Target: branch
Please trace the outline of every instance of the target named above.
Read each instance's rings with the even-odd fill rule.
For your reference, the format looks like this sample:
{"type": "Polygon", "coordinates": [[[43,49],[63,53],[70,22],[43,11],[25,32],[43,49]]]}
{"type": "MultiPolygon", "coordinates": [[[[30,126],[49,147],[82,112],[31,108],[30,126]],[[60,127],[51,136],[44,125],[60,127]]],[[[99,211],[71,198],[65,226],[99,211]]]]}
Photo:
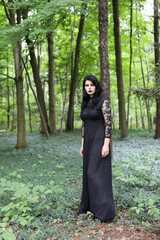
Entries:
{"type": "Polygon", "coordinates": [[[6,76],[6,77],[11,79],[15,81],[15,78],[12,77],[6,74],[0,73],[0,75],[6,76]]]}
{"type": "Polygon", "coordinates": [[[6,5],[4,1],[5,0],[2,0],[2,3],[4,7],[6,15],[10,24],[11,25],[12,25],[11,22],[10,17],[7,10],[6,5]]]}
{"type": "Polygon", "coordinates": [[[129,92],[130,91],[134,94],[135,94],[140,97],[147,98],[156,97],[160,97],[160,87],[158,87],[158,89],[153,88],[147,89],[141,88],[135,89],[137,88],[130,88],[129,92]]]}

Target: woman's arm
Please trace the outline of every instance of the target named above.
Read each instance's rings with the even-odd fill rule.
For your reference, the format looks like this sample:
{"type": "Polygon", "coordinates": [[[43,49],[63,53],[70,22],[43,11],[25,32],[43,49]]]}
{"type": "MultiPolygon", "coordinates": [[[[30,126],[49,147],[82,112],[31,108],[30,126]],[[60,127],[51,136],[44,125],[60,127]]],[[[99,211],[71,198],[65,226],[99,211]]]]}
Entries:
{"type": "Polygon", "coordinates": [[[109,147],[111,132],[111,110],[110,106],[109,101],[105,99],[102,105],[102,108],[101,108],[103,115],[105,123],[105,135],[104,144],[102,148],[102,154],[101,152],[102,157],[106,157],[109,153],[109,147]]]}

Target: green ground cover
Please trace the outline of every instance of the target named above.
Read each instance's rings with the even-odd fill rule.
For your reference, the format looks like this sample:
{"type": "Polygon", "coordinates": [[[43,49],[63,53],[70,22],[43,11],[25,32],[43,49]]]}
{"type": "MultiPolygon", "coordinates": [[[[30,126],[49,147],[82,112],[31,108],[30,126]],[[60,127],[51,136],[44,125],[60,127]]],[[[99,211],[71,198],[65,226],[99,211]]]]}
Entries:
{"type": "MultiPolygon", "coordinates": [[[[0,139],[1,143],[0,148],[0,228],[0,239],[39,239],[74,239],[75,234],[84,235],[80,232],[74,232],[81,226],[87,226],[91,231],[94,226],[100,223],[92,221],[92,216],[90,212],[85,216],[77,216],[78,207],[80,201],[82,181],[82,159],[79,152],[81,141],[81,132],[77,130],[71,133],[63,133],[62,136],[57,135],[51,136],[49,140],[39,133],[33,133],[27,135],[28,148],[20,150],[14,148],[16,141],[16,136],[8,134],[1,134],[0,139]]],[[[154,133],[149,133],[145,131],[134,131],[129,133],[129,137],[122,141],[119,137],[119,133],[116,130],[113,134],[113,157],[112,161],[113,173],[113,188],[117,214],[115,221],[124,221],[127,225],[140,224],[148,229],[152,226],[158,226],[160,218],[160,207],[159,203],[160,189],[159,183],[160,179],[159,173],[160,169],[160,140],[153,140],[154,133]]],[[[98,235],[101,236],[101,230],[98,235]]]]}

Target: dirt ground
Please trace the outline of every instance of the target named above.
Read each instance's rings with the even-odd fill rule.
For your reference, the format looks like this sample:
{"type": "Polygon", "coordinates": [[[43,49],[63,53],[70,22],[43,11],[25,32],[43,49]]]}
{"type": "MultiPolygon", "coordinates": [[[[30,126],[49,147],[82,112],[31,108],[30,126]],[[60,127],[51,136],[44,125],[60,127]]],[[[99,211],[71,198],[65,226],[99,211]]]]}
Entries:
{"type": "MultiPolygon", "coordinates": [[[[107,224],[103,224],[99,225],[90,232],[87,232],[87,230],[85,227],[81,229],[81,230],[85,236],[82,237],[84,238],[78,237],[78,236],[73,239],[78,240],[82,240],[93,239],[93,235],[94,235],[94,239],[96,239],[96,235],[98,240],[153,240],[160,240],[160,232],[156,231],[154,233],[149,231],[146,231],[139,227],[133,226],[135,227],[128,227],[124,225],[121,225],[117,223],[115,223],[111,226],[107,224]],[[101,237],[98,236],[98,232],[100,232],[102,233],[101,237]]],[[[76,230],[77,232],[78,234],[78,230],[76,230]]]]}

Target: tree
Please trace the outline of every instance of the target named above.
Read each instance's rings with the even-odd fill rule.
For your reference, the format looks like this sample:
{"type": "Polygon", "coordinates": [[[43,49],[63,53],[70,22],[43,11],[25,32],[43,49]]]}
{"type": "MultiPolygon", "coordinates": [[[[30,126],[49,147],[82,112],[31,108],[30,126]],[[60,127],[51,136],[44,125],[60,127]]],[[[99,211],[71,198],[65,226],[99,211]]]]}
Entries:
{"type": "MultiPolygon", "coordinates": [[[[157,88],[160,87],[160,53],[159,46],[160,48],[159,37],[159,12],[158,14],[159,8],[159,4],[157,0],[154,0],[154,42],[155,60],[155,79],[157,88]]],[[[156,99],[156,124],[155,137],[156,139],[160,138],[160,97],[157,96],[156,99]]]]}
{"type": "Polygon", "coordinates": [[[63,126],[63,122],[65,113],[65,109],[67,98],[67,93],[68,85],[69,75],[68,77],[69,73],[69,68],[71,59],[73,54],[73,49],[72,51],[73,47],[74,36],[75,20],[75,13],[74,15],[74,22],[72,26],[71,27],[72,30],[71,35],[71,43],[69,56],[66,66],[66,79],[65,90],[65,94],[63,102],[63,107],[61,121],[60,134],[62,134],[63,126]]]}
{"type": "MultiPolygon", "coordinates": [[[[73,130],[74,126],[73,127],[74,119],[74,98],[75,94],[76,86],[78,79],[78,69],[79,61],[80,49],[82,37],[83,31],[84,22],[85,18],[85,14],[83,13],[81,13],[81,16],[79,24],[79,30],[77,38],[76,47],[74,63],[74,68],[73,73],[71,77],[70,93],[69,98],[69,105],[67,118],[67,122],[66,129],[69,131],[73,130]]],[[[86,5],[85,4],[84,9],[86,9],[86,5]]]]}
{"type": "Polygon", "coordinates": [[[99,44],[100,62],[100,70],[101,68],[100,77],[100,81],[102,88],[102,92],[104,96],[108,98],[109,101],[110,99],[110,77],[109,68],[108,49],[108,5],[108,1],[106,0],[99,0],[99,44]]]}
{"type": "MultiPolygon", "coordinates": [[[[132,77],[132,29],[133,13],[133,0],[131,0],[130,5],[130,60],[129,75],[129,85],[131,89],[132,77]]],[[[130,96],[131,92],[129,90],[128,96],[128,100],[127,115],[127,127],[129,123],[129,112],[130,96]]]]}
{"type": "Polygon", "coordinates": [[[119,13],[119,0],[112,0],[113,5],[113,9],[114,27],[114,32],[115,46],[116,64],[116,69],[117,81],[118,91],[119,109],[119,120],[121,133],[121,137],[123,138],[127,137],[128,133],[128,129],[126,119],[125,105],[124,90],[123,83],[122,64],[121,51],[120,32],[119,13]]]}
{"type": "Polygon", "coordinates": [[[52,32],[47,34],[48,46],[49,64],[49,77],[48,81],[49,85],[49,112],[50,128],[50,132],[52,133],[56,133],[56,129],[55,112],[55,101],[54,84],[54,57],[53,50],[54,52],[53,43],[53,34],[52,32]]]}
{"type": "MultiPolygon", "coordinates": [[[[49,75],[48,79],[49,91],[49,112],[50,128],[50,132],[52,133],[56,133],[56,128],[55,111],[55,99],[54,82],[54,46],[53,33],[52,31],[47,34],[48,48],[48,54],[49,58],[48,62],[49,68],[48,66],[49,75]]],[[[53,25],[52,16],[50,20],[51,21],[48,21],[51,26],[53,25]]],[[[50,0],[47,1],[50,2],[50,0]]]]}
{"type": "MultiPolygon", "coordinates": [[[[27,0],[14,1],[14,14],[17,9],[29,10],[26,19],[21,18],[21,23],[11,28],[6,20],[6,15],[2,3],[0,6],[0,23],[1,29],[0,54],[0,106],[1,114],[0,127],[7,127],[7,111],[9,121],[9,116],[14,116],[14,111],[17,111],[16,102],[13,96],[16,90],[16,85],[12,85],[14,76],[13,59],[11,45],[12,39],[15,41],[23,41],[21,52],[26,62],[25,63],[28,70],[33,88],[35,87],[34,78],[32,78],[32,68],[30,62],[29,49],[25,41],[25,36],[28,36],[35,55],[35,63],[36,61],[40,80],[49,121],[49,108],[50,104],[49,95],[53,98],[53,92],[49,86],[49,74],[54,84],[55,97],[56,101],[52,105],[59,106],[55,109],[56,113],[57,125],[59,128],[60,122],[60,117],[63,124],[66,120],[67,116],[65,108],[68,108],[68,96],[74,94],[70,94],[71,80],[73,76],[75,62],[76,42],[79,29],[80,13],[85,12],[85,23],[83,29],[83,44],[81,43],[78,65],[78,74],[74,98],[74,112],[73,112],[75,123],[78,127],[80,119],[79,118],[80,104],[82,96],[81,86],[83,77],[89,73],[93,73],[100,79],[104,94],[110,95],[106,92],[109,90],[109,79],[107,76],[107,72],[103,72],[103,68],[107,70],[106,50],[104,48],[99,51],[99,21],[97,21],[99,8],[97,6],[98,2],[90,0],[87,5],[87,11],[81,12],[82,8],[82,0],[64,0],[66,1],[47,0],[25,1],[27,0]],[[77,18],[74,29],[70,28],[73,22],[74,14],[77,18]],[[53,34],[54,43],[52,40],[48,43],[49,33],[53,34]],[[50,45],[50,50],[47,50],[47,44],[50,45]],[[9,60],[7,63],[7,51],[9,56],[9,60]],[[72,38],[72,31],[74,34],[74,41],[72,38]],[[103,59],[102,64],[100,58],[100,54],[103,59]],[[53,62],[49,64],[49,57],[53,62]],[[71,48],[71,40],[73,43],[71,48]],[[104,87],[102,79],[104,79],[104,87]]],[[[131,0],[119,1],[121,43],[122,65],[123,73],[124,91],[128,90],[129,85],[129,74],[132,81],[132,88],[144,88],[143,81],[144,77],[146,90],[155,87],[155,79],[153,73],[155,67],[154,62],[153,25],[153,19],[144,17],[142,10],[146,0],[137,2],[137,15],[139,26],[137,28],[136,19],[136,3],[134,0],[132,9],[133,13],[132,20],[133,18],[132,29],[133,33],[131,38],[131,0]],[[141,40],[140,48],[141,52],[141,59],[143,63],[143,78],[139,51],[138,33],[141,40]],[[132,61],[131,58],[131,41],[132,39],[132,61]]],[[[117,89],[116,66],[114,47],[114,41],[112,5],[112,1],[108,1],[108,46],[109,65],[111,78],[110,85],[111,97],[112,99],[111,104],[113,111],[113,125],[116,129],[119,125],[119,118],[117,89]]],[[[25,94],[26,128],[32,125],[33,131],[38,128],[41,120],[35,100],[27,82],[24,82],[23,91],[25,94]],[[27,102],[27,93],[29,97],[27,102]]],[[[137,108],[135,113],[135,103],[133,95],[125,93],[126,99],[128,94],[129,100],[127,115],[132,119],[132,126],[136,127],[136,121],[140,121],[142,115],[142,119],[143,127],[147,126],[147,117],[145,104],[145,100],[138,97],[136,103],[137,108]]],[[[156,113],[156,101],[148,99],[149,105],[149,112],[153,117],[156,113]]],[[[11,119],[11,124],[16,121],[16,117],[11,119]]],[[[4,0],[4,1],[8,10],[8,0],[4,0]]],[[[104,47],[107,42],[104,39],[104,47]]],[[[106,26],[106,19],[103,24],[106,26]]],[[[24,78],[26,73],[24,70],[24,78]]],[[[159,89],[154,89],[155,92],[159,89]]],[[[106,34],[104,30],[105,38],[106,34]]]]}
{"type": "MultiPolygon", "coordinates": [[[[10,127],[10,107],[11,109],[10,102],[10,90],[9,81],[7,77],[7,100],[8,104],[7,111],[7,123],[9,129],[10,127]]],[[[9,65],[8,52],[7,53],[7,76],[9,76],[9,65]]]]}
{"type": "MultiPolygon", "coordinates": [[[[22,67],[22,63],[21,58],[22,60],[21,53],[21,39],[18,40],[20,41],[17,41],[13,42],[13,51],[15,70],[15,82],[16,86],[17,106],[17,141],[16,148],[22,148],[27,146],[26,140],[25,121],[24,99],[23,92],[23,86],[22,67]]],[[[5,0],[2,0],[3,5],[6,13],[6,15],[11,26],[14,27],[16,24],[16,20],[14,19],[17,19],[17,24],[20,24],[21,22],[21,9],[18,9],[15,14],[14,9],[14,1],[12,0],[8,0],[8,3],[10,6],[7,11],[7,7],[4,1],[5,0]]]]}
{"type": "MultiPolygon", "coordinates": [[[[39,70],[36,57],[34,43],[29,37],[29,29],[27,29],[27,33],[28,32],[25,36],[26,41],[29,51],[30,57],[30,61],[33,73],[35,83],[36,87],[38,100],[41,107],[42,112],[45,122],[46,125],[49,132],[49,127],[47,113],[44,96],[44,92],[42,86],[41,80],[40,77],[39,70]]],[[[23,19],[27,19],[28,15],[28,8],[23,8],[23,13],[22,11],[23,19]]],[[[43,121],[41,123],[42,127],[42,131],[44,134],[45,130],[45,127],[43,121]]]]}
{"type": "MultiPolygon", "coordinates": [[[[102,88],[102,93],[109,101],[110,103],[110,77],[109,68],[108,49],[108,0],[99,0],[99,44],[100,62],[100,70],[101,68],[100,77],[100,81],[102,88]]],[[[111,152],[111,156],[112,154],[112,140],[110,140],[111,152]]]]}

